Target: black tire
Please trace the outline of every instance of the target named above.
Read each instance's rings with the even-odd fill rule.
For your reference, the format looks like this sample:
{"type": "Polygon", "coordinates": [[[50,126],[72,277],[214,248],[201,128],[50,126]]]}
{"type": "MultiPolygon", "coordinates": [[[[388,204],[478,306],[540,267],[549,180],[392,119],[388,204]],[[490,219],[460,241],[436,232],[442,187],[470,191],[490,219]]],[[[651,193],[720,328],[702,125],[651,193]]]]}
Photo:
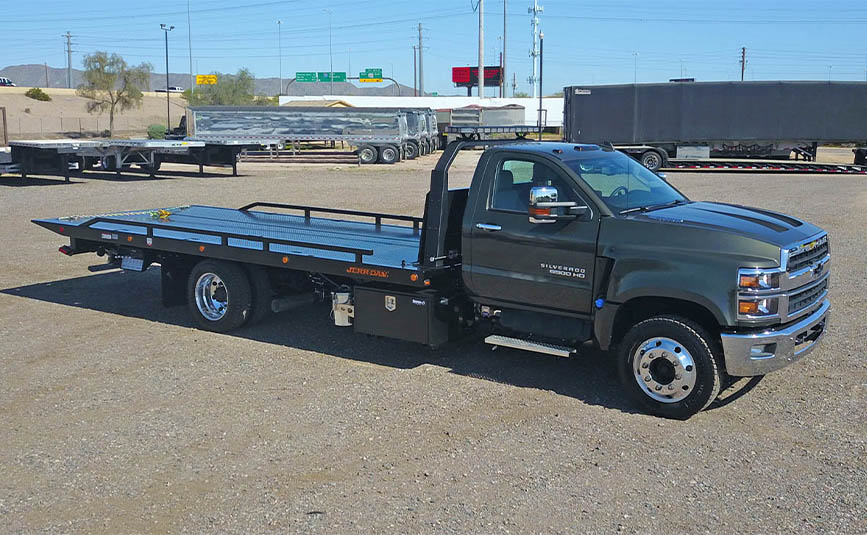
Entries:
{"type": "Polygon", "coordinates": [[[271,282],[266,269],[262,266],[254,265],[245,266],[248,275],[251,288],[251,313],[246,325],[253,325],[259,323],[272,315],[271,303],[275,296],[271,282]]]}
{"type": "Polygon", "coordinates": [[[640,160],[641,164],[648,169],[655,172],[662,168],[664,160],[662,154],[654,150],[648,150],[641,155],[640,160]]]}
{"type": "Polygon", "coordinates": [[[629,394],[652,414],[675,419],[686,419],[709,406],[719,394],[723,380],[723,368],[720,362],[718,344],[706,329],[692,321],[681,317],[663,315],[641,321],[630,329],[619,344],[617,351],[618,364],[622,385],[629,394]]]}
{"type": "Polygon", "coordinates": [[[357,151],[359,156],[361,164],[371,164],[376,163],[379,155],[377,150],[375,147],[368,145],[364,145],[359,147],[357,151]]]}
{"type": "Polygon", "coordinates": [[[396,146],[390,145],[385,145],[380,147],[379,153],[379,162],[386,164],[392,164],[399,160],[400,155],[400,151],[396,146]]]}
{"type": "Polygon", "coordinates": [[[241,326],[251,317],[252,303],[251,289],[247,274],[242,267],[234,263],[216,260],[203,260],[192,269],[187,285],[188,305],[192,316],[201,329],[217,332],[229,332],[241,326]],[[206,295],[208,292],[213,293],[209,299],[206,295]],[[211,318],[206,314],[212,312],[211,318]]]}
{"type": "Polygon", "coordinates": [[[855,152],[854,165],[867,165],[867,149],[856,149],[855,152]]]}
{"type": "Polygon", "coordinates": [[[431,153],[431,149],[428,141],[427,140],[423,140],[421,144],[421,153],[423,156],[427,155],[431,153]]]}
{"type": "Polygon", "coordinates": [[[410,160],[414,159],[420,155],[420,146],[415,141],[411,141],[406,144],[406,159],[410,160]]]}

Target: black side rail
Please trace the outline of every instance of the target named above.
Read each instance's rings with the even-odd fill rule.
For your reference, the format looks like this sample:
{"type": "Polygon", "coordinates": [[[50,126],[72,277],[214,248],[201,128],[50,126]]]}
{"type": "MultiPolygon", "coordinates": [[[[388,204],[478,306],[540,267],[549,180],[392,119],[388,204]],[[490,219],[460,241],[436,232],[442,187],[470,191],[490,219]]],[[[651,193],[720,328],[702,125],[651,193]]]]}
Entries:
{"type": "Polygon", "coordinates": [[[248,211],[256,207],[278,208],[282,209],[303,211],[305,219],[310,220],[312,212],[329,214],[349,215],[374,218],[376,227],[380,227],[383,220],[390,220],[412,222],[414,231],[418,232],[420,226],[423,222],[423,218],[402,215],[388,214],[342,209],[313,207],[307,206],[268,202],[254,202],[237,209],[240,211],[248,211]]]}
{"type": "Polygon", "coordinates": [[[247,241],[261,241],[263,245],[263,252],[277,254],[286,254],[284,253],[273,253],[270,249],[271,244],[291,246],[354,254],[356,263],[363,263],[363,256],[373,255],[373,250],[335,246],[331,245],[278,239],[231,233],[194,229],[156,223],[134,222],[103,217],[95,217],[79,225],[78,228],[87,228],[91,230],[92,225],[100,223],[116,224],[134,227],[147,227],[146,237],[153,238],[153,229],[159,229],[198,234],[220,238],[220,246],[228,246],[228,239],[232,238],[247,241]]]}

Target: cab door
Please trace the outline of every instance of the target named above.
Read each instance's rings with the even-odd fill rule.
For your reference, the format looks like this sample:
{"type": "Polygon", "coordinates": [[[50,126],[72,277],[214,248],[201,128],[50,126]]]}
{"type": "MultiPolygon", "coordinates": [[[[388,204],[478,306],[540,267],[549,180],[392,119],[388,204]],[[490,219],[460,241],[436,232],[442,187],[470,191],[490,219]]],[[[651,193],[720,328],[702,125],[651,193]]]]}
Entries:
{"type": "Polygon", "coordinates": [[[538,307],[587,314],[591,311],[593,280],[600,213],[581,194],[573,179],[556,164],[541,156],[503,152],[486,168],[491,174],[483,183],[487,184],[487,195],[480,192],[474,211],[471,232],[471,280],[473,293],[482,299],[522,307],[538,307]],[[558,201],[571,201],[591,207],[591,213],[583,218],[558,221],[554,223],[531,223],[528,214],[530,189],[536,186],[550,186],[558,189],[558,201]]]}

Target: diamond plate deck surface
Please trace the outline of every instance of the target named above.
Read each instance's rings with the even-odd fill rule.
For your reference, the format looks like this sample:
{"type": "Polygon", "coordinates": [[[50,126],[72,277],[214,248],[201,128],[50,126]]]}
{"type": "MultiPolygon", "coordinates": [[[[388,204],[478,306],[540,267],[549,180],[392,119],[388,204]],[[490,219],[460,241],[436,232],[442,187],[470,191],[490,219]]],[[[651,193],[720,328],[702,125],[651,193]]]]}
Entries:
{"type": "MultiPolygon", "coordinates": [[[[373,255],[363,256],[364,264],[409,269],[413,269],[418,257],[420,233],[414,233],[412,226],[382,225],[378,228],[371,222],[356,221],[311,217],[308,221],[301,215],[254,211],[242,211],[235,209],[193,205],[186,207],[167,209],[172,214],[163,220],[150,214],[156,210],[149,210],[89,216],[80,216],[39,220],[69,226],[78,226],[95,217],[111,218],[119,223],[95,223],[91,228],[131,234],[143,234],[143,224],[158,224],[174,227],[168,230],[154,229],[154,237],[212,243],[213,237],[195,233],[199,231],[238,234],[250,238],[243,243],[230,242],[230,246],[254,249],[261,247],[260,238],[277,239],[315,244],[373,250],[373,255]]],[[[354,254],[303,247],[271,244],[271,252],[306,255],[319,258],[355,262],[354,254]]]]}

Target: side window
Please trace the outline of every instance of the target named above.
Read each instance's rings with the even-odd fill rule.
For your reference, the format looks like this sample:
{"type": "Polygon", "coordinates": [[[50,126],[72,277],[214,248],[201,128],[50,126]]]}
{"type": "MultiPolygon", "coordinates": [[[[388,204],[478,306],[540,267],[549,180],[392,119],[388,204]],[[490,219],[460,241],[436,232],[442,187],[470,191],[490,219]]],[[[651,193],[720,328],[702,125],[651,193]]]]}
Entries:
{"type": "Polygon", "coordinates": [[[526,213],[528,209],[529,195],[532,187],[545,186],[551,186],[556,187],[559,193],[559,201],[578,201],[579,199],[572,186],[567,183],[557,172],[548,165],[544,163],[515,159],[506,159],[501,162],[496,173],[491,204],[491,209],[526,213]]]}

